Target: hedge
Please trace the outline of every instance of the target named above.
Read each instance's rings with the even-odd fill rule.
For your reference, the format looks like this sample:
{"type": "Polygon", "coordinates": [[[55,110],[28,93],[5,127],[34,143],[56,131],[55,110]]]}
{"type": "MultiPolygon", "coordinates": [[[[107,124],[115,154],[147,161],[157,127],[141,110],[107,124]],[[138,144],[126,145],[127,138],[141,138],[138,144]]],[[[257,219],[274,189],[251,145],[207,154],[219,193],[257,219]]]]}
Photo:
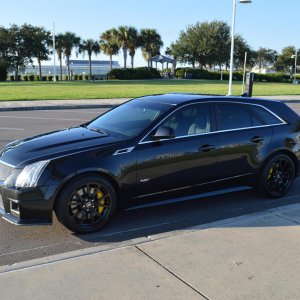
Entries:
{"type": "Polygon", "coordinates": [[[124,69],[116,68],[110,71],[108,74],[109,79],[128,80],[150,79],[156,79],[161,78],[160,72],[157,70],[153,68],[141,67],[137,68],[128,68],[124,69]]]}
{"type": "MultiPolygon", "coordinates": [[[[206,70],[202,69],[182,68],[177,68],[175,74],[177,78],[194,79],[218,80],[220,80],[221,76],[220,72],[210,72],[206,70]]],[[[290,83],[294,80],[290,75],[279,73],[267,74],[263,74],[255,73],[254,77],[254,81],[259,82],[275,82],[290,83]]],[[[241,81],[243,78],[243,72],[233,72],[233,80],[241,81]]],[[[229,72],[223,72],[223,80],[229,80],[229,72]]],[[[300,80],[300,75],[298,75],[296,79],[300,80]]]]}

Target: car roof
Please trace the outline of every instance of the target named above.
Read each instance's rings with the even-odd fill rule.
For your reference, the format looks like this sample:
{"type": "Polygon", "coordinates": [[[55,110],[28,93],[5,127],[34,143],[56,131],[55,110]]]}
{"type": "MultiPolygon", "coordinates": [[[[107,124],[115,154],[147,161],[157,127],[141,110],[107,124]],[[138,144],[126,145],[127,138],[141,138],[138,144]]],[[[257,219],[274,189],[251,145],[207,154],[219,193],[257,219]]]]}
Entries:
{"type": "Polygon", "coordinates": [[[211,101],[209,100],[218,101],[231,101],[243,103],[252,103],[263,104],[269,102],[280,102],[275,100],[253,98],[237,96],[233,96],[211,95],[195,94],[187,93],[170,93],[166,94],[151,95],[138,98],[136,98],[145,101],[158,102],[177,106],[183,104],[187,103],[192,102],[211,101]]]}
{"type": "Polygon", "coordinates": [[[139,100],[166,104],[176,106],[180,106],[196,102],[210,102],[208,101],[217,102],[230,102],[250,104],[254,104],[262,106],[270,110],[284,120],[290,123],[294,123],[295,124],[299,122],[300,118],[298,114],[282,102],[283,101],[267,99],[262,99],[249,97],[233,96],[211,95],[206,95],[186,93],[171,93],[167,94],[154,95],[146,96],[134,99],[134,100],[141,101],[139,100]]]}

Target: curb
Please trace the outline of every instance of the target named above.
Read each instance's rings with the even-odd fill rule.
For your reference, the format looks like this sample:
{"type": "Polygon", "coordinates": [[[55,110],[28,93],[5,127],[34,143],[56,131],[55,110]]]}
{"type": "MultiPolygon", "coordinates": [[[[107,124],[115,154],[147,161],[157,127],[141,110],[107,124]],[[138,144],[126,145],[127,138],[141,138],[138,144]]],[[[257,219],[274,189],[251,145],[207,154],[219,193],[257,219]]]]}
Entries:
{"type": "Polygon", "coordinates": [[[87,104],[83,105],[63,105],[43,106],[38,106],[18,107],[0,107],[0,111],[4,112],[7,111],[23,111],[42,110],[55,110],[74,109],[83,109],[108,108],[112,108],[119,104],[112,105],[114,104],[89,105],[87,104]]]}

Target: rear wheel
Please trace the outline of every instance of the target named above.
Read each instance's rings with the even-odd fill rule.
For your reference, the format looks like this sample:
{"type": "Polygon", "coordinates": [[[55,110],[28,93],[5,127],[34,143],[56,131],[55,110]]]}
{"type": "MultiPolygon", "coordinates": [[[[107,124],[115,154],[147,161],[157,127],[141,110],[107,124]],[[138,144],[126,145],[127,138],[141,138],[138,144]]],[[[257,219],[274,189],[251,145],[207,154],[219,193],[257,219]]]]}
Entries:
{"type": "Polygon", "coordinates": [[[275,198],[285,195],[289,190],[292,185],[295,175],[295,168],[294,164],[292,160],[289,156],[283,154],[279,154],[272,158],[267,164],[263,170],[260,180],[260,189],[263,193],[275,198]]]}
{"type": "Polygon", "coordinates": [[[63,189],[58,198],[55,207],[55,212],[59,221],[69,229],[77,233],[89,233],[100,230],[102,228],[108,223],[116,207],[116,193],[112,185],[104,178],[96,176],[89,176],[88,175],[75,179],[67,184],[63,189]]]}

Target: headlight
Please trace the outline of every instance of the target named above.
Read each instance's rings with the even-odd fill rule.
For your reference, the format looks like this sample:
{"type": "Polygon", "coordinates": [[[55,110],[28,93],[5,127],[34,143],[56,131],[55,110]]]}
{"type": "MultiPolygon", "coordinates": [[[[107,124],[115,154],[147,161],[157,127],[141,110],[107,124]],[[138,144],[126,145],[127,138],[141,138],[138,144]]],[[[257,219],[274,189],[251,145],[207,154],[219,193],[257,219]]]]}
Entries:
{"type": "Polygon", "coordinates": [[[25,166],[25,167],[22,171],[17,178],[15,185],[17,187],[35,187],[43,171],[49,162],[49,160],[45,161],[41,161],[25,166]]]}

